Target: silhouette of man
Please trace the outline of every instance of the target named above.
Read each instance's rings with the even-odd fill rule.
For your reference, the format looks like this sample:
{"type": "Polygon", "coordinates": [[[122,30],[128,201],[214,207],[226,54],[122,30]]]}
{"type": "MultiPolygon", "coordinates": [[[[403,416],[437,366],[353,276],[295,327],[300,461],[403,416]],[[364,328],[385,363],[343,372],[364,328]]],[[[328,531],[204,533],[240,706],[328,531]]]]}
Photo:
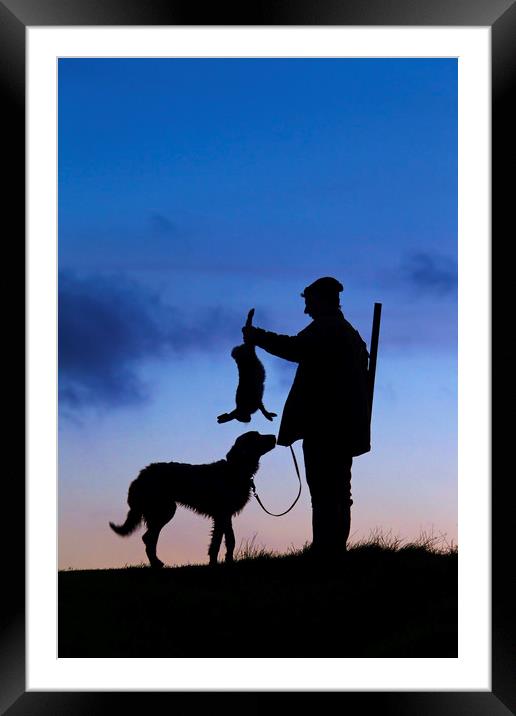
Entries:
{"type": "Polygon", "coordinates": [[[281,335],[252,326],[243,328],[244,339],[276,356],[298,363],[296,374],[284,408],[277,441],[278,445],[288,446],[302,438],[306,477],[311,496],[313,541],[312,552],[316,557],[331,559],[344,553],[350,530],[351,514],[351,469],[353,457],[370,451],[370,420],[367,378],[368,356],[366,345],[356,330],[344,317],[340,308],[339,295],[344,286],[334,278],[323,277],[306,287],[301,295],[305,300],[305,312],[314,320],[296,336],[281,335]]]}

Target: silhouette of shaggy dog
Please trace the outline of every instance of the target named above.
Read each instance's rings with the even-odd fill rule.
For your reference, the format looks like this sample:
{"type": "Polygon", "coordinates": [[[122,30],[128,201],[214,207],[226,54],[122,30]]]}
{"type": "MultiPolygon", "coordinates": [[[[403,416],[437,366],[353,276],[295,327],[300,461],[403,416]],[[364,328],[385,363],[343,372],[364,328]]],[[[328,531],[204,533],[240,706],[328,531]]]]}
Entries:
{"type": "MultiPolygon", "coordinates": [[[[236,407],[232,412],[222,414],[217,417],[218,423],[224,423],[234,419],[248,424],[251,420],[251,415],[259,409],[266,418],[271,421],[277,415],[266,410],[263,404],[263,399],[265,372],[263,365],[257,356],[254,345],[244,344],[234,347],[231,354],[237,364],[239,379],[236,395],[236,407]]],[[[250,309],[245,326],[251,326],[254,313],[254,309],[250,309]]]]}
{"type": "Polygon", "coordinates": [[[216,564],[223,535],[226,547],[226,562],[232,562],[235,542],[231,516],[239,513],[250,499],[252,480],[258,470],[260,457],[275,447],[276,439],[274,435],[263,435],[255,431],[250,431],[238,437],[225,459],[209,464],[194,465],[174,462],[151,464],[143,469],[129,487],[128,498],[129,511],[125,523],[119,526],[110,522],[110,527],[119,535],[126,536],[134,532],[143,520],[148,528],[142,538],[151,567],[160,568],[163,564],[156,555],[156,546],[161,529],[175,515],[177,503],[213,520],[212,537],[208,552],[210,565],[216,564]]]}

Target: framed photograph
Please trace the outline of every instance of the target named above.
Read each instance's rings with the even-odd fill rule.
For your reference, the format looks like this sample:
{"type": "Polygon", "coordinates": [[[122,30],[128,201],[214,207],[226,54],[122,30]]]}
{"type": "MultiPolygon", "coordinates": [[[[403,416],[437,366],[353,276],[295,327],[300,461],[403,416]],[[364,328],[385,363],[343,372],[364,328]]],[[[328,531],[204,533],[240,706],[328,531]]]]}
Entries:
{"type": "MultiPolygon", "coordinates": [[[[19,470],[8,483],[11,544],[5,567],[12,575],[1,635],[2,713],[102,713],[116,709],[172,707],[181,694],[203,702],[227,694],[297,692],[337,694],[344,708],[376,708],[389,713],[507,713],[516,707],[504,555],[510,542],[504,486],[491,476],[491,229],[501,235],[509,189],[501,180],[513,140],[508,88],[514,69],[515,7],[508,1],[466,8],[460,3],[345,4],[203,9],[163,3],[33,3],[1,0],[2,82],[12,163],[8,203],[19,217],[19,246],[26,246],[27,359],[26,481],[19,470]],[[319,449],[353,463],[351,525],[344,565],[313,558],[316,545],[336,543],[309,472],[317,461],[306,434],[289,416],[302,363],[297,353],[308,319],[328,325],[330,311],[366,341],[371,379],[377,323],[370,327],[375,300],[383,304],[370,450],[350,445],[333,431],[325,443],[315,428],[319,449]],[[181,488],[184,471],[243,463],[242,440],[274,441],[258,450],[244,502],[227,514],[181,488]],[[266,369],[252,417],[241,410],[245,369],[233,349],[240,341],[266,369]],[[147,472],[180,481],[164,517],[170,487],[147,508],[134,507],[147,472]],[[304,491],[296,502],[298,464],[288,445],[299,453],[304,491]],[[236,566],[214,564],[234,551],[236,566]],[[126,539],[144,520],[147,532],[126,539]],[[218,607],[205,613],[206,592],[218,607]]],[[[338,413],[327,363],[304,421],[313,426],[338,413]]]]}

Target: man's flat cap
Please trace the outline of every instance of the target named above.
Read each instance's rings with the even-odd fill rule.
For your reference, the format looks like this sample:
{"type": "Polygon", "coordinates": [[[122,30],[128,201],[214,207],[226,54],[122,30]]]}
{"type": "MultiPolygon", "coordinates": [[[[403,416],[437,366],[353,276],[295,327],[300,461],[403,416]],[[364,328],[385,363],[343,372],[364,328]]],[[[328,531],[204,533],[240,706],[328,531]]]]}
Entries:
{"type": "Polygon", "coordinates": [[[318,279],[304,289],[303,293],[301,293],[301,297],[320,296],[318,297],[338,298],[338,294],[343,290],[343,286],[337,279],[330,277],[323,277],[318,279]]]}

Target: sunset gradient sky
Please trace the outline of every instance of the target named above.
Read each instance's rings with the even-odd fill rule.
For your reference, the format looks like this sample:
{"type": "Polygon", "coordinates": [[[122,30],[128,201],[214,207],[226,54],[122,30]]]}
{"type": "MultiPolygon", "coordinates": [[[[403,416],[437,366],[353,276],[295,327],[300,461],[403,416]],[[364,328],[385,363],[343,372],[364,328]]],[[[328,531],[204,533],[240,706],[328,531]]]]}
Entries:
{"type": "MultiPolygon", "coordinates": [[[[249,308],[256,307],[255,325],[294,335],[307,324],[301,290],[319,276],[332,275],[344,283],[343,312],[369,344],[374,301],[384,303],[372,428],[373,452],[354,460],[351,542],[378,528],[410,540],[425,532],[457,539],[457,64],[455,59],[261,59],[60,59],[58,68],[59,236],[59,567],[117,567],[146,561],[139,533],[122,540],[107,525],[125,519],[127,488],[143,466],[156,461],[210,462],[224,457],[236,437],[250,428],[270,433],[272,424],[256,413],[250,427],[234,422],[218,426],[215,416],[233,408],[237,376],[230,350],[241,341],[241,328],[249,308]]],[[[246,539],[276,550],[302,546],[311,536],[307,485],[294,511],[279,519],[267,516],[253,500],[234,521],[237,546],[246,539]]],[[[208,521],[181,508],[159,538],[158,555],[168,564],[206,562],[210,527],[208,521]]],[[[283,511],[296,496],[296,477],[288,449],[279,447],[264,457],[256,481],[259,496],[272,511],[283,511]]],[[[267,372],[264,405],[280,415],[296,367],[259,351],[267,372]]],[[[301,444],[294,446],[302,464],[301,444]]]]}

